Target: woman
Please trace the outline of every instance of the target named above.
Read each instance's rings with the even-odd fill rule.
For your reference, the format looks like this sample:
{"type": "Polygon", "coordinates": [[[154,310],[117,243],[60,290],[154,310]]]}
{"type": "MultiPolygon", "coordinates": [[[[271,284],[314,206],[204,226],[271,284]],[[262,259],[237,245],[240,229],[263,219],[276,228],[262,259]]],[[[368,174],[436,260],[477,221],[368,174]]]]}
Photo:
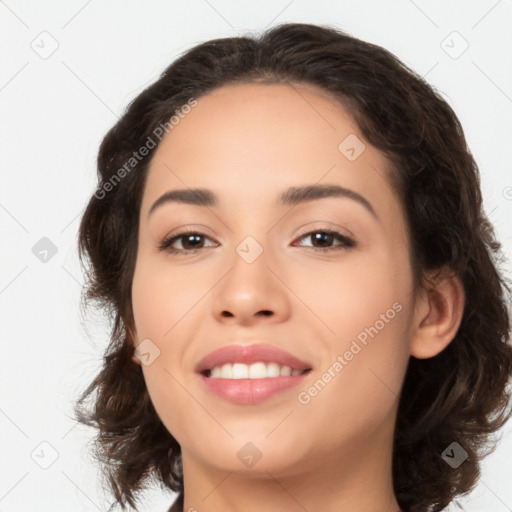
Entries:
{"type": "Polygon", "coordinates": [[[497,267],[500,246],[483,211],[478,171],[454,112],[431,87],[387,51],[330,27],[285,23],[257,37],[235,37],[206,42],[185,53],[136,98],[102,142],[98,158],[98,186],[82,218],[79,236],[80,256],[90,264],[87,297],[111,311],[114,326],[102,370],[77,403],[77,420],[98,429],[96,452],[118,503],[136,508],[136,496],[150,476],[179,494],[170,511],[270,510],[438,511],[475,486],[490,437],[510,416],[506,386],[512,369],[507,289],[497,267]],[[85,401],[97,392],[91,408],[85,401]]]}

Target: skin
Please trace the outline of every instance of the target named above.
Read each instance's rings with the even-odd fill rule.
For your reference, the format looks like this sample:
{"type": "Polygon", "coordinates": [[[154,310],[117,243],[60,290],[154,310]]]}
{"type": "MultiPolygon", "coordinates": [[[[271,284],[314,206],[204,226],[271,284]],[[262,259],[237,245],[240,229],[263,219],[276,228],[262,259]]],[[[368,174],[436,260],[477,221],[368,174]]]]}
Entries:
{"type": "Polygon", "coordinates": [[[132,290],[135,325],[134,346],[148,338],[161,352],[149,366],[141,365],[149,393],[161,421],[182,446],[185,493],[184,509],[204,512],[233,511],[399,511],[392,485],[392,440],[400,391],[410,355],[424,359],[440,353],[453,338],[460,323],[464,301],[460,280],[444,272],[432,286],[415,297],[405,220],[401,204],[391,186],[385,157],[365,140],[350,115],[328,95],[310,86],[258,83],[222,87],[198,99],[198,104],[164,137],[152,159],[141,205],[137,259],[132,290]],[[300,386],[277,395],[258,405],[235,405],[211,394],[193,369],[199,360],[215,349],[235,342],[249,345],[256,340],[266,341],[310,363],[313,369],[300,386]],[[402,309],[305,405],[296,396],[313,385],[347,351],[358,334],[374,324],[397,302],[402,309]],[[336,184],[356,192],[371,203],[377,218],[358,202],[346,197],[319,198],[293,207],[277,205],[277,196],[290,186],[336,184]],[[219,197],[219,205],[208,207],[166,202],[148,217],[150,206],[169,189],[208,188],[219,197]],[[202,249],[186,252],[187,236],[173,243],[180,255],[158,250],[161,239],[191,228],[204,234],[202,249]],[[321,252],[310,234],[332,229],[355,239],[354,247],[343,247],[336,238],[324,245],[335,250],[321,252]],[[349,161],[337,146],[350,134],[355,134],[367,147],[355,161],[349,161]],[[235,250],[247,236],[252,236],[264,251],[253,263],[247,263],[235,250]],[[248,469],[236,454],[249,441],[262,453],[259,461],[248,469]]]}

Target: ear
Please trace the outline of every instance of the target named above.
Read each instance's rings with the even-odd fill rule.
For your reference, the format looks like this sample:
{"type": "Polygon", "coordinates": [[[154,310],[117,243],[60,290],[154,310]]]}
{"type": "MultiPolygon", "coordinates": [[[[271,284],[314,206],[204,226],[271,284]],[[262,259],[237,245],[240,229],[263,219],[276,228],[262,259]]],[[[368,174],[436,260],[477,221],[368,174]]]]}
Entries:
{"type": "Polygon", "coordinates": [[[458,276],[448,269],[443,269],[438,275],[431,280],[428,287],[417,300],[413,321],[413,328],[411,344],[411,355],[420,359],[431,358],[443,351],[454,338],[460,325],[464,310],[465,298],[463,286],[458,276]]]}

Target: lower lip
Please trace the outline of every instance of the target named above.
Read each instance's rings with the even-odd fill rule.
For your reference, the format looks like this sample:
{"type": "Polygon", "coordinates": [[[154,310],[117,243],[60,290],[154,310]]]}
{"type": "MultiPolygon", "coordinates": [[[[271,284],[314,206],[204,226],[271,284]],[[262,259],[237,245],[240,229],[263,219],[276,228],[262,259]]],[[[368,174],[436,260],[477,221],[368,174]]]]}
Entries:
{"type": "Polygon", "coordinates": [[[200,375],[203,381],[210,392],[232,403],[246,405],[252,405],[260,403],[279,393],[294,387],[298,385],[309,372],[296,376],[278,377],[259,379],[233,379],[213,378],[200,375]]]}

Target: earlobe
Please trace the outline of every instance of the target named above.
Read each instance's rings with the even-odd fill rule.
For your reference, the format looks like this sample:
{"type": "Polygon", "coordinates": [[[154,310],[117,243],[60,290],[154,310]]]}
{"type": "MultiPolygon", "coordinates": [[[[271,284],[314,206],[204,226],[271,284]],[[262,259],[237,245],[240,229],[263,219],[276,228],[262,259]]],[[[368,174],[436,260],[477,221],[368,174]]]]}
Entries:
{"type": "Polygon", "coordinates": [[[464,310],[465,299],[463,286],[459,278],[452,273],[444,272],[432,283],[430,288],[419,298],[415,313],[411,345],[411,355],[417,358],[422,359],[434,357],[445,349],[454,338],[460,325],[464,310]]]}

